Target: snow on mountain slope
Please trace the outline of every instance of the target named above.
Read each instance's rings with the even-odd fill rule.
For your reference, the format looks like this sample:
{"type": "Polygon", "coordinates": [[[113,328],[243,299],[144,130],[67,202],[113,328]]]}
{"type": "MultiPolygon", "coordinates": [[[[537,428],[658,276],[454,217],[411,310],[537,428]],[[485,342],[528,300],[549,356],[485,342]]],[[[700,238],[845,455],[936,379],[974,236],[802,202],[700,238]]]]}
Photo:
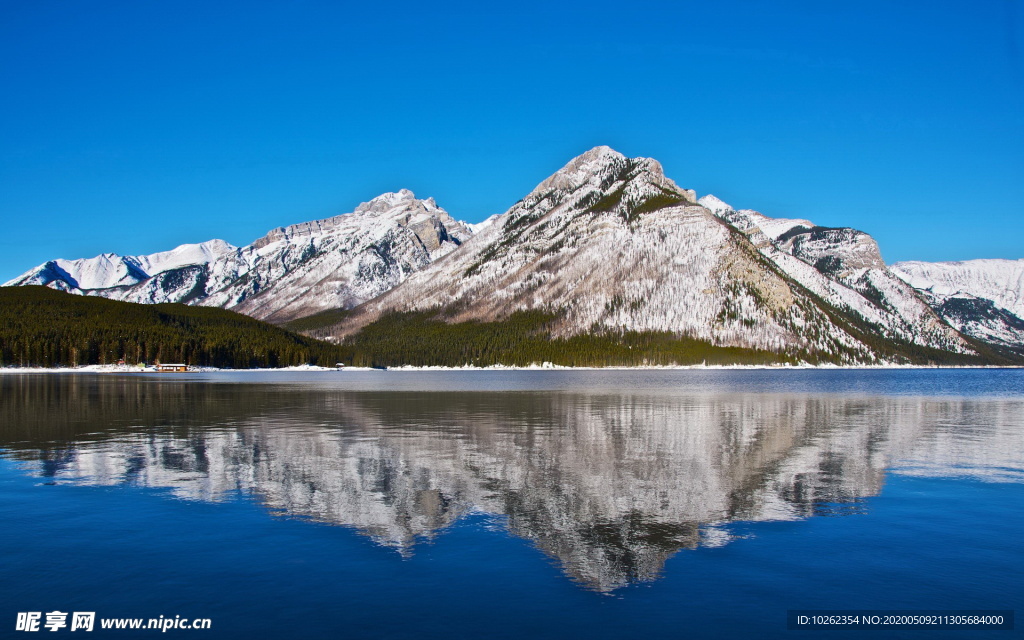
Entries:
{"type": "Polygon", "coordinates": [[[932,295],[945,299],[962,295],[991,300],[995,305],[1020,317],[1024,317],[1024,260],[979,259],[959,262],[938,262],[934,263],[915,261],[898,262],[891,265],[891,270],[915,288],[929,291],[932,295]]]}
{"type": "MultiPolygon", "coordinates": [[[[698,203],[694,191],[681,189],[664,175],[658,162],[645,158],[629,159],[606,147],[598,147],[573,160],[458,250],[408,279],[404,284],[356,309],[353,315],[335,328],[337,336],[349,334],[388,311],[444,309],[451,321],[500,319],[517,310],[540,309],[559,313],[556,336],[601,331],[667,331],[707,340],[715,344],[778,350],[809,350],[864,361],[872,359],[871,350],[833,320],[811,292],[826,296],[829,303],[845,311],[853,310],[891,337],[915,339],[914,329],[885,306],[872,304],[864,296],[775,247],[771,250],[813,286],[806,285],[775,263],[769,264],[745,235],[698,203]]],[[[907,288],[927,328],[919,339],[929,346],[968,351],[968,345],[907,288]]]]}
{"type": "Polygon", "coordinates": [[[252,244],[211,264],[207,296],[200,303],[204,305],[226,307],[261,319],[284,321],[329,309],[351,307],[391,289],[411,274],[450,252],[471,236],[473,231],[466,225],[455,220],[431,198],[419,201],[410,190],[402,190],[396,193],[387,193],[357,207],[354,212],[327,219],[275,229],[252,244]]]}
{"type": "Polygon", "coordinates": [[[60,259],[49,261],[7,282],[2,286],[33,285],[44,285],[61,290],[79,293],[84,291],[134,285],[160,273],[192,265],[205,264],[236,249],[222,240],[212,240],[203,243],[182,245],[172,250],[148,255],[134,256],[122,256],[112,253],[106,253],[93,258],[70,260],[60,259]]]}
{"type": "Polygon", "coordinates": [[[963,333],[998,346],[1008,347],[1024,352],[1024,260],[979,259],[969,261],[932,263],[915,261],[899,262],[892,265],[891,270],[926,298],[940,316],[963,333]]]}
{"type": "Polygon", "coordinates": [[[209,272],[209,263],[185,266],[161,272],[147,279],[132,285],[72,292],[142,304],[175,303],[193,304],[205,296],[209,272]]]}
{"type": "Polygon", "coordinates": [[[1024,355],[1024,319],[1008,311],[997,306],[990,300],[974,297],[951,297],[940,302],[936,301],[936,312],[963,333],[998,347],[1002,347],[1016,353],[1024,355]]]}
{"type": "Polygon", "coordinates": [[[816,226],[808,220],[798,219],[770,218],[750,209],[737,211],[730,205],[713,195],[709,194],[699,198],[698,203],[729,222],[742,229],[755,229],[763,235],[763,237],[751,238],[757,244],[758,240],[775,240],[781,235],[798,227],[809,229],[816,226]]]}
{"type": "Polygon", "coordinates": [[[963,342],[913,290],[886,268],[877,244],[868,234],[853,229],[820,227],[809,221],[797,219],[774,219],[752,210],[735,210],[714,196],[703,196],[700,203],[744,233],[765,257],[769,259],[785,273],[836,308],[852,313],[883,329],[888,337],[929,347],[959,351],[968,349],[963,342]]]}
{"type": "Polygon", "coordinates": [[[182,245],[172,250],[134,258],[143,271],[151,276],[182,267],[209,263],[238,249],[223,240],[216,239],[200,244],[190,244],[182,245]]]}
{"type": "Polygon", "coordinates": [[[856,229],[819,227],[809,220],[772,218],[751,210],[736,210],[711,194],[700,198],[666,178],[659,163],[651,158],[628,158],[607,147],[597,147],[570,161],[505,213],[472,225],[455,220],[431,199],[419,200],[408,190],[383,194],[340,216],[278,228],[244,248],[216,240],[140,257],[105,254],[90,259],[50,261],[5,284],[40,284],[71,292],[142,303],[181,302],[231,309],[277,323],[334,309],[354,309],[353,315],[332,330],[341,338],[390,311],[442,309],[450,321],[501,319],[518,310],[540,309],[557,315],[555,335],[628,331],[665,331],[727,345],[800,353],[817,353],[848,362],[878,361],[877,339],[969,354],[974,349],[958,332],[1024,352],[1024,261],[974,261],[955,267],[906,262],[887,269],[874,238],[856,229]]]}
{"type": "Polygon", "coordinates": [[[713,196],[702,197],[700,203],[717,215],[745,233],[757,247],[769,244],[814,266],[824,273],[844,277],[862,269],[885,269],[877,244],[869,234],[853,229],[821,227],[807,220],[797,219],[771,218],[753,210],[733,210],[730,206],[713,196]]]}
{"type": "Polygon", "coordinates": [[[260,319],[283,321],[329,309],[352,307],[393,287],[410,274],[454,249],[473,234],[470,227],[452,218],[431,199],[419,200],[408,189],[385,194],[358,206],[353,213],[274,229],[247,247],[237,248],[219,239],[196,245],[183,245],[173,250],[144,256],[121,256],[106,254],[90,259],[49,261],[6,284],[11,285],[40,284],[66,291],[140,303],[181,302],[232,309],[260,319]]]}

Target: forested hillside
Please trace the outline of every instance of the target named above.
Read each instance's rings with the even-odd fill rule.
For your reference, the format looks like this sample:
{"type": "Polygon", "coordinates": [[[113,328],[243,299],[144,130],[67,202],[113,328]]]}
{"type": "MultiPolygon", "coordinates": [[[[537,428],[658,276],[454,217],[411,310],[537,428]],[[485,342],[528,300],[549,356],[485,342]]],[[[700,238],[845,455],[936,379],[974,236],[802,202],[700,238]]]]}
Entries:
{"type": "MultiPolygon", "coordinates": [[[[774,352],[766,350],[716,345],[706,341],[659,331],[605,331],[567,337],[553,337],[550,330],[558,321],[557,315],[537,311],[517,312],[502,321],[488,322],[470,321],[455,323],[446,322],[443,312],[436,310],[429,312],[396,312],[385,315],[343,342],[351,351],[346,355],[356,366],[460,366],[468,364],[479,366],[499,364],[520,366],[550,362],[557,365],[601,367],[606,366],[739,365],[795,364],[841,364],[841,354],[827,357],[820,353],[798,350],[774,352]]],[[[961,365],[1006,364],[1010,361],[978,344],[981,355],[956,354],[909,344],[892,342],[864,333],[862,338],[884,357],[878,364],[887,361],[921,365],[961,365]]]]}
{"type": "Polygon", "coordinates": [[[353,349],[353,364],[360,366],[438,365],[443,366],[487,366],[497,364],[524,366],[546,362],[566,366],[627,366],[693,364],[763,364],[793,361],[793,358],[758,350],[715,346],[703,341],[676,337],[664,332],[631,332],[551,338],[548,325],[556,319],[553,315],[532,311],[515,313],[503,321],[448,323],[431,313],[395,313],[387,315],[364,328],[344,343],[353,349]]]}
{"type": "Polygon", "coordinates": [[[0,366],[67,366],[115,363],[122,358],[129,364],[159,361],[231,368],[276,367],[309,364],[332,366],[337,362],[351,359],[347,349],[293,333],[243,315],[221,309],[172,304],[143,305],[64,293],[41,286],[0,287],[0,366]]]}
{"type": "MultiPolygon", "coordinates": [[[[311,338],[226,310],[177,304],[144,305],[65,293],[40,286],[0,287],[0,366],[72,366],[89,364],[174,362],[228,368],[280,367],[307,364],[331,366],[338,362],[359,366],[400,366],[527,365],[545,362],[568,366],[633,366],[642,365],[823,363],[818,354],[797,351],[778,352],[722,346],[665,332],[612,332],[556,338],[550,332],[557,315],[536,311],[515,313],[502,321],[448,323],[440,311],[387,314],[338,345],[311,338]]],[[[978,364],[987,362],[979,358],[881,342],[874,347],[894,360],[919,364],[978,364]]],[[[308,321],[330,322],[338,314],[323,314],[308,321]]]]}

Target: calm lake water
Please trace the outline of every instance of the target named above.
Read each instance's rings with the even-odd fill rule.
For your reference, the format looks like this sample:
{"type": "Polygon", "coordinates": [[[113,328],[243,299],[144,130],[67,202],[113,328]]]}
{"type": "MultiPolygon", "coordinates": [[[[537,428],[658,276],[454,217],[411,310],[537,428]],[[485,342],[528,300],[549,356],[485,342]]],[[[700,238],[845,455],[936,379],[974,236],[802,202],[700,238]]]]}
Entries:
{"type": "MultiPolygon", "coordinates": [[[[14,636],[17,612],[95,611],[98,618],[210,618],[210,631],[168,630],[168,635],[219,638],[624,638],[1021,637],[1022,620],[1014,631],[853,631],[787,630],[788,609],[1024,610],[1024,370],[784,371],[621,371],[226,373],[163,375],[0,374],[0,543],[3,547],[0,636],[14,636]]],[[[106,637],[154,637],[161,632],[118,630],[106,637]]]]}

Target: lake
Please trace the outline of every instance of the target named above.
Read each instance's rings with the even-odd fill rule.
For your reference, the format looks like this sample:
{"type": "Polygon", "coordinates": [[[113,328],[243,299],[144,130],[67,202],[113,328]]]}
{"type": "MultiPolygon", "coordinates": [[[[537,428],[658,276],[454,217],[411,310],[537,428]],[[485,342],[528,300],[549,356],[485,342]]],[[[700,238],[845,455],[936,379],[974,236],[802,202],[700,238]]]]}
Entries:
{"type": "Polygon", "coordinates": [[[219,638],[637,638],[760,638],[1019,637],[1018,630],[788,629],[788,612],[799,610],[1022,610],[1024,599],[1024,370],[375,371],[170,374],[1,374],[0,379],[0,527],[4,637],[14,634],[17,613],[96,612],[95,636],[153,637],[157,630],[99,629],[100,618],[210,619],[210,630],[170,629],[168,635],[219,638]]]}

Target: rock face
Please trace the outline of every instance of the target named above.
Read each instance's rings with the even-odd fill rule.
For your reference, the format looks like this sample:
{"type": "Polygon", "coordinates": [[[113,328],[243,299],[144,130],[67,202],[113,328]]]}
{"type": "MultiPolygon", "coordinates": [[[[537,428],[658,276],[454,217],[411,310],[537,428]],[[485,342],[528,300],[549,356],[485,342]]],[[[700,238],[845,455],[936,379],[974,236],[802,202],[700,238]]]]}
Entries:
{"type": "Polygon", "coordinates": [[[349,308],[389,290],[411,274],[457,247],[473,233],[468,226],[453,219],[431,199],[418,200],[410,190],[382,195],[357,207],[353,213],[276,229],[246,247],[238,248],[217,240],[199,245],[187,245],[161,255],[120,257],[110,253],[89,260],[54,260],[26,273],[6,285],[42,284],[66,291],[141,303],[182,302],[232,309],[264,320],[283,321],[329,309],[349,308]]]}
{"type": "Polygon", "coordinates": [[[565,336],[591,332],[666,331],[730,346],[840,354],[852,361],[873,361],[874,351],[857,337],[859,326],[890,339],[958,352],[971,352],[961,336],[940,320],[910,287],[887,271],[871,236],[849,229],[823,229],[805,221],[777,221],[753,212],[736,212],[716,198],[698,202],[696,195],[666,178],[656,160],[626,157],[606,147],[598,147],[571,161],[454,253],[413,275],[399,287],[361,306],[334,330],[342,338],[389,311],[444,309],[452,321],[501,319],[516,311],[538,309],[558,314],[554,333],[565,336]]]}
{"type": "Polygon", "coordinates": [[[743,233],[763,255],[788,276],[836,309],[864,320],[878,328],[881,335],[901,342],[956,351],[959,339],[914,290],[885,265],[876,242],[870,235],[854,229],[821,227],[807,220],[771,218],[752,210],[737,210],[713,196],[704,196],[700,203],[743,233]]]}
{"type": "Polygon", "coordinates": [[[1024,354],[1024,260],[992,260],[932,263],[912,261],[895,263],[891,270],[921,294],[943,319],[963,333],[997,347],[1024,354]]]}
{"type": "Polygon", "coordinates": [[[431,199],[419,200],[408,189],[395,193],[387,193],[357,207],[353,213],[277,229],[226,259],[211,266],[213,281],[202,304],[228,308],[265,320],[280,322],[330,309],[353,307],[394,287],[411,274],[458,247],[472,232],[466,225],[453,219],[431,199]]]}

